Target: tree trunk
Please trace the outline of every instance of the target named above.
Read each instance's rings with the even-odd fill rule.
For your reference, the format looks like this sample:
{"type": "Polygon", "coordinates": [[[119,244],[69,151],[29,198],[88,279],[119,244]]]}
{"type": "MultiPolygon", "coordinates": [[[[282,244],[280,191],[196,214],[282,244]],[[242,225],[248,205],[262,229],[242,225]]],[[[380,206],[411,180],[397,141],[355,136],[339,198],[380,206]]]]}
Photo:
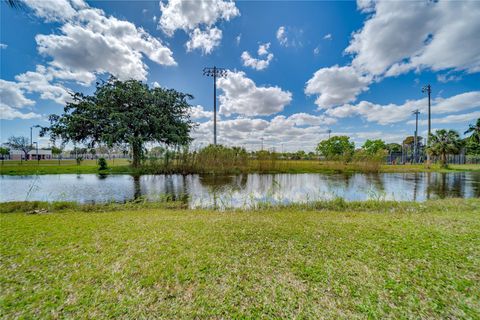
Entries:
{"type": "Polygon", "coordinates": [[[141,142],[137,140],[132,142],[132,153],[133,157],[132,166],[136,168],[140,166],[142,153],[142,144],[141,142]]]}
{"type": "Polygon", "coordinates": [[[446,155],[447,154],[443,153],[441,155],[441,166],[442,168],[446,167],[446,155]]]}

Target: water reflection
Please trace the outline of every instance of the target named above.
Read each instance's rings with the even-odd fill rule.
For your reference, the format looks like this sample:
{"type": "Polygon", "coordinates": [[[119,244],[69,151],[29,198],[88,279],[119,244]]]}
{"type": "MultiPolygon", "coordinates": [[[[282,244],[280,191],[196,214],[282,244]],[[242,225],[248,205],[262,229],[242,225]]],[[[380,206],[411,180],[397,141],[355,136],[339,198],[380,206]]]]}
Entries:
{"type": "Polygon", "coordinates": [[[10,176],[0,176],[0,201],[21,201],[26,200],[56,201],[61,200],[83,202],[91,202],[126,201],[141,197],[156,201],[161,196],[169,195],[173,199],[184,199],[187,194],[190,207],[248,207],[262,202],[275,203],[286,203],[330,199],[337,197],[342,197],[347,200],[359,200],[376,199],[421,201],[432,198],[461,197],[480,197],[480,172],[461,172],[459,173],[396,173],[374,174],[261,174],[225,175],[149,175],[139,176],[117,175],[102,176],[90,174],[78,175],[10,176]]]}

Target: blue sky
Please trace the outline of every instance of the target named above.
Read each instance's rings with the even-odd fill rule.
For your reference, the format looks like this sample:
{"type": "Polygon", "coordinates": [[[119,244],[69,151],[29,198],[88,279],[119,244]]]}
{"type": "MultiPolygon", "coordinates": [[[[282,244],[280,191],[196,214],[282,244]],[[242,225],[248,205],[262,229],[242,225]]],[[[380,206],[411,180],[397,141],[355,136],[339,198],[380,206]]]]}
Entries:
{"type": "MultiPolygon", "coordinates": [[[[420,88],[427,83],[432,84],[432,128],[453,128],[461,133],[480,116],[480,2],[384,2],[362,1],[356,2],[222,1],[142,1],[24,0],[24,9],[16,10],[1,3],[0,65],[1,81],[0,94],[1,142],[13,135],[29,135],[29,127],[36,124],[47,125],[48,114],[61,112],[70,90],[91,93],[96,79],[106,79],[110,73],[122,79],[132,78],[194,94],[192,117],[200,124],[194,132],[195,146],[212,142],[212,79],[202,76],[203,67],[216,65],[230,70],[228,77],[218,81],[220,113],[219,143],[245,146],[250,149],[259,149],[262,137],[267,147],[310,150],[332,130],[332,134],[350,135],[358,146],[366,139],[381,138],[389,142],[399,142],[414,131],[412,110],[421,109],[419,134],[426,136],[426,98],[420,88]]],[[[46,146],[48,139],[39,139],[46,146]]]]}

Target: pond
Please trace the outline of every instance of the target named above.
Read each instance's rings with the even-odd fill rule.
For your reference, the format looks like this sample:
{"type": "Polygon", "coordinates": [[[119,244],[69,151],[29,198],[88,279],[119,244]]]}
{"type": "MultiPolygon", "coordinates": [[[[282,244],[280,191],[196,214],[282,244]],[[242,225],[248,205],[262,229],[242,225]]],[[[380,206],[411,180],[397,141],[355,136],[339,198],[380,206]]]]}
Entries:
{"type": "Polygon", "coordinates": [[[459,197],[463,198],[480,197],[480,172],[459,172],[457,173],[392,173],[370,174],[251,174],[216,176],[210,175],[145,175],[141,176],[119,175],[100,176],[93,174],[67,174],[28,176],[0,176],[0,201],[73,201],[81,203],[122,202],[141,197],[154,201],[167,195],[178,200],[188,194],[189,207],[241,207],[246,208],[259,203],[285,204],[289,203],[331,199],[341,197],[348,201],[358,200],[379,199],[405,201],[421,201],[432,198],[459,197]]]}

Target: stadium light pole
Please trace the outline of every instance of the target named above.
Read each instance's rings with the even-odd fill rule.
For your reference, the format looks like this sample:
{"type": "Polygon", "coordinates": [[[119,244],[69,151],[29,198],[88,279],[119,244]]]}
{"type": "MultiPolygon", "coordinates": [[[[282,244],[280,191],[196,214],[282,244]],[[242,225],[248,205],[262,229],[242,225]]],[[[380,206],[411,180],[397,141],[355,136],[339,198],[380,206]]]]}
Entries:
{"type": "Polygon", "coordinates": [[[333,130],[329,129],[327,131],[329,139],[330,139],[330,136],[332,131],[333,130]]]}
{"type": "Polygon", "coordinates": [[[205,67],[203,70],[203,75],[213,77],[214,83],[214,89],[213,93],[214,105],[213,110],[214,108],[214,145],[218,144],[217,143],[217,130],[216,126],[217,122],[216,117],[217,119],[216,104],[216,81],[217,77],[226,77],[228,71],[226,69],[222,68],[218,68],[215,66],[213,67],[205,67]]]}
{"type": "MultiPolygon", "coordinates": [[[[428,84],[422,87],[422,93],[427,93],[428,95],[428,127],[427,146],[431,145],[430,144],[431,124],[431,86],[432,85],[428,84]]],[[[430,156],[427,151],[427,163],[429,166],[430,162],[430,156]]]]}
{"type": "Polygon", "coordinates": [[[414,114],[416,118],[415,130],[414,135],[414,162],[417,163],[418,161],[418,136],[417,138],[418,132],[418,119],[419,111],[418,109],[412,112],[412,114],[414,114]]]}

